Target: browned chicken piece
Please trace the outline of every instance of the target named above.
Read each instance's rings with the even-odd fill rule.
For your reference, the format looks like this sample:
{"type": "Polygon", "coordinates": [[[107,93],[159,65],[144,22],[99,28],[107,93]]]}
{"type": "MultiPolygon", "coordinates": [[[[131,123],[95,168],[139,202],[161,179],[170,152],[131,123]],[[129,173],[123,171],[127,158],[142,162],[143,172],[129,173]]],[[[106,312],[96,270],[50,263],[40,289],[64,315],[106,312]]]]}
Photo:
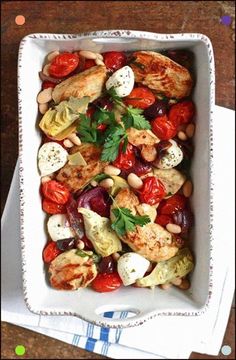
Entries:
{"type": "Polygon", "coordinates": [[[137,207],[140,203],[138,197],[134,194],[135,193],[128,188],[126,188],[121,190],[120,190],[115,199],[115,206],[113,207],[123,207],[127,208],[131,211],[133,215],[136,215],[136,205],[137,207]]]}
{"type": "Polygon", "coordinates": [[[154,168],[154,173],[157,177],[157,178],[161,180],[165,187],[167,196],[164,198],[167,198],[173,195],[181,188],[184,183],[186,179],[186,176],[179,171],[173,168],[171,169],[160,169],[154,168]]]}
{"type": "MultiPolygon", "coordinates": [[[[157,261],[155,262],[166,260],[170,258],[176,254],[178,250],[182,243],[175,241],[175,237],[161,226],[155,223],[149,223],[142,227],[137,225],[135,231],[129,232],[125,235],[121,237],[122,241],[128,244],[131,249],[151,261],[157,261]]],[[[115,199],[114,207],[124,207],[130,209],[134,216],[140,212],[140,203],[138,197],[134,194],[132,190],[128,189],[122,189],[117,195],[115,199]]],[[[147,210],[145,213],[148,214],[147,210]]]]}
{"type": "Polygon", "coordinates": [[[157,262],[167,260],[172,257],[176,254],[179,248],[177,243],[175,242],[175,238],[166,230],[158,224],[154,223],[149,223],[142,227],[137,224],[135,231],[127,233],[122,239],[132,250],[148,259],[148,260],[157,262]]]}
{"type": "Polygon", "coordinates": [[[149,145],[142,145],[141,150],[141,154],[142,158],[148,162],[151,162],[155,160],[157,155],[157,151],[155,146],[149,145]]]}
{"type": "Polygon", "coordinates": [[[127,129],[128,141],[133,145],[139,147],[143,145],[147,145],[152,146],[156,144],[160,141],[156,136],[156,135],[149,130],[140,130],[130,127],[132,128],[127,129]]]}
{"type": "Polygon", "coordinates": [[[71,95],[72,97],[81,98],[85,96],[89,96],[91,102],[100,97],[102,93],[103,87],[107,78],[107,71],[105,66],[98,65],[100,66],[95,66],[80,73],[70,77],[59,84],[53,89],[52,97],[56,104],[63,100],[67,100],[71,95]]]}
{"type": "Polygon", "coordinates": [[[69,165],[68,163],[62,168],[60,170],[57,175],[56,179],[62,183],[66,184],[70,191],[75,192],[77,191],[90,182],[93,177],[103,172],[104,168],[108,163],[100,161],[101,149],[92,144],[83,144],[80,146],[73,147],[72,153],[79,151],[87,163],[87,165],[83,166],[69,165]]]}
{"type": "Polygon", "coordinates": [[[179,99],[190,95],[193,83],[191,76],[188,70],[167,57],[160,54],[156,52],[148,51],[139,51],[132,54],[135,59],[134,63],[130,64],[134,72],[136,82],[140,83],[161,94],[171,98],[177,98],[179,99]],[[138,65],[134,64],[137,63],[138,65]]]}
{"type": "Polygon", "coordinates": [[[95,278],[97,274],[97,270],[96,266],[93,261],[89,256],[82,257],[76,254],[77,249],[73,249],[63,253],[56,257],[51,263],[49,268],[50,278],[50,282],[52,286],[58,290],[75,290],[79,288],[87,287],[90,282],[95,278]]]}
{"type": "Polygon", "coordinates": [[[127,131],[128,137],[128,141],[133,145],[140,148],[141,150],[141,155],[143,159],[149,162],[153,161],[156,159],[157,151],[155,145],[156,144],[160,141],[159,139],[152,131],[148,130],[138,130],[134,128],[129,128],[127,131]]]}

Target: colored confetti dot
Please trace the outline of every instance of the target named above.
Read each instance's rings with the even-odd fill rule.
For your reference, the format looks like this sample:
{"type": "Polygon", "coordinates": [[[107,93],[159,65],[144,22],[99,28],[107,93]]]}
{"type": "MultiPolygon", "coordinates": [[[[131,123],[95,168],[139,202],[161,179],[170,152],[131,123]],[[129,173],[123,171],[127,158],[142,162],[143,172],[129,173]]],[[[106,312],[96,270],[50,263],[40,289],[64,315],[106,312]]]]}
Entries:
{"type": "Polygon", "coordinates": [[[231,17],[232,16],[226,15],[225,15],[221,17],[220,22],[224,25],[229,26],[230,25],[232,20],[231,17]]]}
{"type": "Polygon", "coordinates": [[[224,345],[223,347],[222,345],[221,352],[222,354],[226,356],[230,355],[232,350],[230,346],[228,345],[224,345]]]}
{"type": "Polygon", "coordinates": [[[25,354],[26,350],[24,346],[22,345],[18,345],[15,347],[15,351],[16,355],[21,356],[23,356],[25,354]]]}
{"type": "Polygon", "coordinates": [[[15,23],[20,26],[23,25],[24,25],[25,21],[25,17],[22,15],[17,15],[15,19],[15,23]]]}

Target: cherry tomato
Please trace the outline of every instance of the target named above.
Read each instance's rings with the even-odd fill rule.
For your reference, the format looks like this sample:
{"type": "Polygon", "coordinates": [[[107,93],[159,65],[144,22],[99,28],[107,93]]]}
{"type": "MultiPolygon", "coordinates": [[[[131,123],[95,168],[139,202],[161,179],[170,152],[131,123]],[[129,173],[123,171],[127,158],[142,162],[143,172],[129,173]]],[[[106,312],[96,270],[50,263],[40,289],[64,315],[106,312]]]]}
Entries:
{"type": "Polygon", "coordinates": [[[49,214],[66,214],[66,209],[64,205],[62,204],[58,204],[50,200],[45,198],[46,199],[43,199],[42,205],[43,211],[44,211],[49,214]]]}
{"type": "Polygon", "coordinates": [[[119,152],[118,156],[114,162],[113,160],[113,165],[117,167],[122,170],[127,170],[135,165],[135,154],[133,146],[130,144],[128,144],[125,152],[123,152],[122,147],[123,149],[123,144],[122,141],[119,147],[119,152]]]}
{"type": "Polygon", "coordinates": [[[86,59],[85,62],[84,66],[84,70],[86,70],[94,66],[96,66],[96,64],[94,60],[90,59],[86,59]]]}
{"type": "Polygon", "coordinates": [[[43,259],[45,263],[49,263],[53,260],[59,255],[63,252],[57,248],[56,242],[52,241],[50,241],[45,247],[43,251],[43,259]]]}
{"type": "Polygon", "coordinates": [[[155,176],[151,176],[144,179],[142,189],[138,190],[139,198],[142,203],[146,203],[150,205],[154,205],[158,203],[162,200],[165,195],[166,192],[165,187],[161,181],[156,177],[155,176]]]}
{"type": "Polygon", "coordinates": [[[136,87],[138,88],[134,88],[128,96],[129,97],[126,97],[124,101],[127,106],[130,105],[136,108],[145,109],[152,105],[155,101],[155,97],[153,93],[148,88],[142,87],[136,87]]]}
{"type": "Polygon", "coordinates": [[[50,200],[58,204],[64,204],[68,201],[70,194],[70,193],[66,186],[59,182],[55,180],[51,180],[42,184],[42,192],[45,197],[50,200]]]}
{"type": "Polygon", "coordinates": [[[126,65],[126,57],[124,53],[123,52],[111,51],[109,52],[103,53],[103,60],[107,68],[112,71],[115,71],[121,68],[126,65]]]}
{"type": "Polygon", "coordinates": [[[102,123],[97,126],[97,130],[104,131],[106,130],[107,126],[108,125],[102,123]]]}
{"type": "Polygon", "coordinates": [[[171,122],[168,119],[167,115],[162,115],[164,116],[159,116],[152,121],[151,124],[152,130],[157,137],[162,140],[168,140],[176,136],[177,132],[177,126],[176,126],[171,122]]]}
{"type": "Polygon", "coordinates": [[[44,81],[42,84],[42,88],[45,89],[49,88],[53,88],[57,85],[56,84],[50,81],[44,81]]]}
{"type": "Polygon", "coordinates": [[[193,102],[189,100],[185,100],[185,101],[172,105],[169,112],[169,118],[170,122],[178,126],[181,124],[185,124],[189,123],[192,119],[195,113],[195,107],[193,102]]]}
{"type": "Polygon", "coordinates": [[[168,223],[172,223],[173,221],[171,216],[167,215],[157,215],[156,220],[155,218],[155,223],[156,223],[162,226],[166,226],[168,223]]]}
{"type": "Polygon", "coordinates": [[[62,78],[68,75],[76,69],[79,63],[79,56],[75,53],[69,53],[65,52],[56,56],[52,61],[49,68],[49,72],[50,76],[57,78],[62,78]]]}
{"type": "Polygon", "coordinates": [[[187,199],[185,196],[178,194],[176,194],[171,197],[165,200],[159,205],[158,209],[158,213],[162,215],[171,215],[175,213],[176,211],[184,209],[187,201],[187,199]]]}
{"type": "Polygon", "coordinates": [[[93,289],[94,290],[98,292],[108,292],[113,291],[117,289],[122,285],[122,281],[120,278],[118,273],[116,272],[112,272],[114,273],[99,273],[93,281],[92,280],[91,286],[93,289]]]}

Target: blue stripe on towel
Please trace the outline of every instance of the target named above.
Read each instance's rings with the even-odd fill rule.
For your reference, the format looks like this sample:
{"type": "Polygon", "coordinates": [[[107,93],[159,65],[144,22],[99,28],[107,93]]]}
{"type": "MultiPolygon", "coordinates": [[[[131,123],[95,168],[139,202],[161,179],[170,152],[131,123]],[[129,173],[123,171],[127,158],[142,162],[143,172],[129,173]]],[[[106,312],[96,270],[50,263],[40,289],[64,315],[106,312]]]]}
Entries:
{"type": "Polygon", "coordinates": [[[92,338],[88,338],[85,345],[85,349],[88,351],[91,351],[91,353],[94,349],[95,345],[97,341],[97,340],[92,338]]]}
{"type": "Polygon", "coordinates": [[[75,334],[72,341],[72,345],[78,346],[81,336],[79,335],[77,335],[75,334]]]}
{"type": "MultiPolygon", "coordinates": [[[[100,340],[107,342],[109,338],[109,333],[110,329],[105,327],[102,327],[101,329],[100,336],[100,340]]],[[[106,318],[112,318],[114,314],[114,312],[110,311],[111,312],[106,312],[102,315],[106,318]]]]}

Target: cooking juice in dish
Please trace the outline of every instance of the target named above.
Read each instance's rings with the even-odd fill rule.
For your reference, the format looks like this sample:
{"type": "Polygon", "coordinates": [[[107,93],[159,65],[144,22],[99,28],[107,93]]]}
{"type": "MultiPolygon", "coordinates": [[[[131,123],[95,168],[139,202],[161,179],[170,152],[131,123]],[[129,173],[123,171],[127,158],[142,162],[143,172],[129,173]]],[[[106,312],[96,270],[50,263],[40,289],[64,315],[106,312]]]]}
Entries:
{"type": "Polygon", "coordinates": [[[41,117],[38,125],[42,135],[42,143],[38,152],[38,166],[41,178],[42,209],[47,215],[47,242],[42,250],[51,286],[58,290],[73,290],[88,287],[97,292],[110,292],[126,286],[168,289],[172,285],[184,290],[190,287],[189,273],[193,272],[194,264],[193,257],[189,244],[190,231],[193,225],[193,217],[190,202],[193,187],[189,172],[193,150],[192,140],[195,128],[195,106],[191,98],[194,85],[193,74],[193,53],[183,50],[169,50],[161,53],[157,51],[136,51],[127,53],[114,51],[99,53],[79,49],[73,52],[55,51],[49,53],[39,74],[43,84],[37,100],[41,117]]]}

